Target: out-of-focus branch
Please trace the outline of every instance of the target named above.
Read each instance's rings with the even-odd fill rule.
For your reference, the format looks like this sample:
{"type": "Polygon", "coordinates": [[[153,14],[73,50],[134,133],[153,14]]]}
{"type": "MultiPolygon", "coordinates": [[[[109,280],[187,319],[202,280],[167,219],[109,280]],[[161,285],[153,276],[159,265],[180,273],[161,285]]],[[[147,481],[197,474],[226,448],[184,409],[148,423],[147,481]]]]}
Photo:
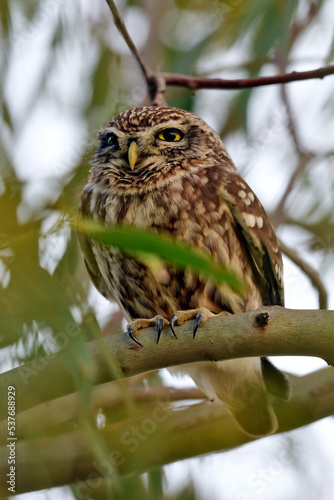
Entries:
{"type": "Polygon", "coordinates": [[[297,252],[286,245],[279,239],[279,246],[281,251],[293,262],[307,275],[311,282],[313,286],[317,289],[319,298],[319,309],[327,309],[328,305],[328,294],[319,274],[316,270],[299,256],[297,252]]]}
{"type": "MultiPolygon", "coordinates": [[[[170,406],[160,402],[154,404],[146,414],[108,426],[104,429],[96,432],[96,438],[103,443],[105,458],[97,459],[91,442],[82,430],[60,436],[16,442],[16,494],[67,484],[71,484],[77,494],[81,494],[82,480],[86,482],[92,493],[103,481],[101,475],[106,474],[111,477],[121,474],[140,473],[178,460],[233,448],[249,442],[254,439],[242,432],[232,417],[226,413],[222,405],[205,403],[174,411],[170,406]]],[[[279,422],[279,433],[303,426],[332,414],[334,410],[334,368],[327,368],[302,377],[291,377],[292,397],[289,402],[273,401],[273,406],[279,422]]],[[[8,448],[4,445],[0,450],[0,475],[5,478],[8,471],[8,448]]],[[[8,495],[7,486],[4,480],[0,486],[0,495],[8,495]]]]}
{"type": "Polygon", "coordinates": [[[284,192],[275,209],[272,213],[270,217],[273,225],[276,229],[283,222],[285,215],[285,208],[287,200],[294,187],[296,182],[298,178],[305,170],[310,161],[311,157],[304,154],[299,156],[299,160],[297,166],[291,176],[286,187],[284,192]]]}
{"type": "Polygon", "coordinates": [[[305,170],[310,162],[314,157],[314,153],[305,150],[300,139],[287,93],[286,88],[282,85],[281,90],[282,101],[285,107],[288,120],[287,125],[298,156],[298,162],[297,166],[291,175],[284,192],[280,199],[274,212],[272,213],[271,218],[272,222],[276,228],[283,222],[284,218],[286,203],[288,198],[294,187],[296,182],[305,170]]]}
{"type": "MultiPolygon", "coordinates": [[[[220,317],[209,318],[196,337],[192,339],[193,321],[188,321],[175,329],[179,339],[173,338],[168,327],[164,329],[160,343],[156,344],[156,328],[146,328],[140,331],[139,338],[144,347],[140,348],[132,343],[128,336],[124,334],[111,335],[98,341],[92,341],[87,344],[95,371],[94,375],[84,374],[86,382],[89,376],[91,384],[98,385],[115,379],[117,374],[111,373],[106,353],[112,353],[119,366],[119,371],[126,377],[162,368],[200,361],[214,361],[256,356],[295,355],[307,355],[320,357],[334,365],[334,346],[333,341],[334,319],[334,311],[316,310],[291,310],[278,307],[264,307],[256,311],[220,317]],[[269,325],[260,327],[256,317],[263,312],[269,313],[269,325]]],[[[62,354],[53,354],[3,373],[0,377],[0,394],[6,394],[9,385],[15,386],[17,394],[17,413],[49,400],[77,391],[76,381],[72,372],[64,368],[62,354]]],[[[0,401],[0,420],[7,418],[7,405],[4,397],[0,401]]]]}
{"type": "Polygon", "coordinates": [[[309,26],[315,18],[320,8],[320,4],[319,0],[312,0],[309,5],[309,7],[305,17],[301,20],[297,20],[292,24],[291,29],[291,44],[296,41],[296,40],[309,26]]]}
{"type": "MultiPolygon", "coordinates": [[[[130,384],[126,387],[127,395],[134,404],[129,412],[124,392],[124,385],[116,381],[94,388],[90,396],[89,416],[96,416],[100,410],[105,413],[115,415],[120,413],[128,418],[138,416],[140,404],[147,411],[147,404],[151,404],[158,400],[167,402],[208,399],[201,390],[195,387],[177,389],[172,387],[160,386],[134,386],[130,384]]],[[[77,392],[36,406],[16,415],[16,439],[25,439],[33,437],[39,437],[63,433],[76,427],[82,413],[80,397],[77,392]]],[[[7,419],[0,423],[0,442],[5,442],[8,435],[8,423],[7,419]]]]}
{"type": "Polygon", "coordinates": [[[288,128],[293,141],[295,146],[296,151],[301,155],[305,155],[309,154],[305,151],[300,139],[295,121],[295,116],[291,107],[286,87],[282,85],[281,89],[281,97],[286,111],[288,128]]]}

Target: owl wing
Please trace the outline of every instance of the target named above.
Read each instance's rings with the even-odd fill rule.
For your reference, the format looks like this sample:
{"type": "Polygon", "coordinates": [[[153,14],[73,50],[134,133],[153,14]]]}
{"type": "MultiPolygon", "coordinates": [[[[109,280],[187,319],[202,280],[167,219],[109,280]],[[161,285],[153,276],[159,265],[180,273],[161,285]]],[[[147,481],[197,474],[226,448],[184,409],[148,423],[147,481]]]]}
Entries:
{"type": "MultiPolygon", "coordinates": [[[[229,175],[225,182],[222,194],[223,200],[229,208],[233,217],[237,234],[248,255],[253,271],[254,277],[261,291],[264,305],[284,305],[283,270],[282,258],[279,251],[277,238],[272,225],[262,205],[254,193],[237,172],[229,175]]],[[[282,400],[289,400],[291,391],[289,381],[286,375],[279,370],[265,357],[261,357],[261,364],[264,381],[269,393],[282,400]]]]}
{"type": "Polygon", "coordinates": [[[262,205],[252,190],[236,171],[235,173],[228,172],[222,192],[222,196],[231,213],[234,220],[236,232],[248,256],[253,272],[255,280],[261,292],[264,305],[284,305],[283,272],[282,258],[279,251],[277,237],[268,217],[262,205]]]}

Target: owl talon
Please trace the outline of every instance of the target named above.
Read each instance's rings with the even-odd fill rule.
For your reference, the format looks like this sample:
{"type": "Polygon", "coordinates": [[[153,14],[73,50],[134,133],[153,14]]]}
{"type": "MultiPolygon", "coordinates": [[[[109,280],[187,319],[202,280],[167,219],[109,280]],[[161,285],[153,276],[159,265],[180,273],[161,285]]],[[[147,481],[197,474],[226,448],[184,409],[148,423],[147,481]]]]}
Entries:
{"type": "Polygon", "coordinates": [[[195,338],[198,328],[210,317],[225,315],[229,315],[229,313],[225,311],[216,314],[211,312],[210,310],[204,307],[199,308],[190,310],[180,311],[175,312],[170,319],[170,327],[174,336],[177,338],[174,329],[174,325],[181,325],[188,320],[195,319],[195,323],[193,329],[193,338],[195,338]]]}
{"type": "Polygon", "coordinates": [[[171,330],[175,338],[177,339],[176,332],[175,334],[174,327],[177,319],[177,315],[175,314],[174,313],[170,319],[170,322],[169,322],[171,330]]]}
{"type": "Polygon", "coordinates": [[[164,318],[162,317],[157,317],[156,322],[156,327],[158,332],[157,339],[156,343],[159,343],[160,338],[163,326],[164,326],[164,318]]]}
{"type": "Polygon", "coordinates": [[[198,328],[206,319],[207,317],[207,315],[202,312],[199,312],[196,316],[195,323],[193,329],[193,339],[195,338],[198,328]]]}
{"type": "Polygon", "coordinates": [[[161,334],[163,327],[169,323],[167,319],[160,315],[154,317],[149,319],[143,318],[137,318],[127,325],[127,332],[130,338],[137,344],[142,347],[143,347],[141,343],[137,340],[136,335],[138,330],[154,326],[156,327],[158,334],[157,339],[157,343],[159,342],[161,334]]]}
{"type": "Polygon", "coordinates": [[[132,340],[141,347],[143,347],[143,345],[137,340],[135,336],[132,328],[131,325],[127,325],[127,333],[132,340]]]}

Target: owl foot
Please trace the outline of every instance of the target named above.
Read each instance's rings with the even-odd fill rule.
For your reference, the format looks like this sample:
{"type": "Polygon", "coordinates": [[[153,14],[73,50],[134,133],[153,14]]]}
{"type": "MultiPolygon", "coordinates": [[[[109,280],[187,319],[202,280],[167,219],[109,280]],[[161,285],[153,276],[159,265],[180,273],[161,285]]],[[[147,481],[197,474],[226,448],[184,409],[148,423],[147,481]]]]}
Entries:
{"type": "MultiPolygon", "coordinates": [[[[158,333],[157,338],[157,342],[158,344],[161,334],[162,330],[164,326],[169,324],[169,321],[162,316],[158,315],[151,319],[139,318],[134,320],[127,325],[127,332],[130,338],[137,344],[142,347],[143,347],[141,343],[137,340],[136,336],[138,330],[149,327],[154,326],[156,327],[158,333]]],[[[173,333],[176,338],[177,338],[174,332],[173,333]]]]}
{"type": "Polygon", "coordinates": [[[205,307],[201,307],[196,309],[175,312],[172,316],[169,323],[172,331],[175,337],[174,325],[182,325],[186,321],[191,319],[195,319],[193,330],[193,337],[194,339],[197,332],[199,326],[203,325],[209,317],[220,316],[225,315],[229,315],[230,313],[223,311],[218,314],[213,313],[205,307]]]}

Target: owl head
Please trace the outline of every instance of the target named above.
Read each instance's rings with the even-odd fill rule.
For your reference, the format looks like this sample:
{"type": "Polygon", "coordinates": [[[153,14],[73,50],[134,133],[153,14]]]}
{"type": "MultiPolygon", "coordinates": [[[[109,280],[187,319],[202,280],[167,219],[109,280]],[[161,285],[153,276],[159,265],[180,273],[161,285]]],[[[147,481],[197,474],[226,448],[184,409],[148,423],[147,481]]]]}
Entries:
{"type": "Polygon", "coordinates": [[[219,136],[205,122],[195,115],[180,109],[169,107],[148,106],[128,110],[116,116],[101,129],[98,136],[99,140],[99,145],[94,157],[91,175],[94,182],[99,184],[104,189],[110,188],[127,193],[149,191],[169,183],[178,177],[194,173],[200,169],[216,165],[225,165],[229,169],[233,165],[219,136]]]}

